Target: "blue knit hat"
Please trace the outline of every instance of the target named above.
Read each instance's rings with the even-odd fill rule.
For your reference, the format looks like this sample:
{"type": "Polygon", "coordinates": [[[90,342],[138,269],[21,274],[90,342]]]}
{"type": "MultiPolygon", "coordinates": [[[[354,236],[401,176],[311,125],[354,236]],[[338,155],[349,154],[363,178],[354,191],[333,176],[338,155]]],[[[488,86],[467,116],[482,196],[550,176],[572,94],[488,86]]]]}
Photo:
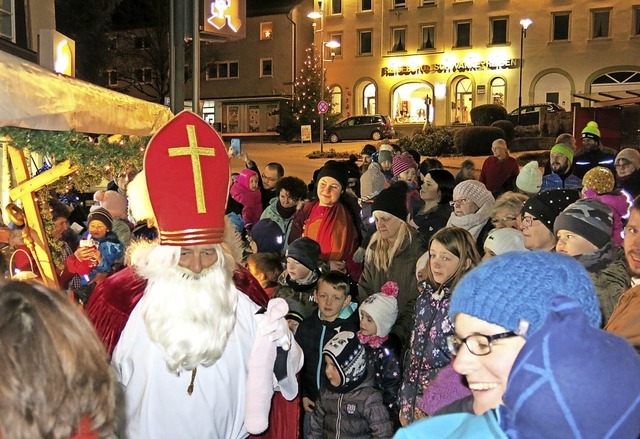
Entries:
{"type": "Polygon", "coordinates": [[[599,327],[601,323],[601,312],[593,283],[587,271],[574,258],[561,254],[546,252],[530,251],[526,252],[512,252],[494,257],[484,262],[465,275],[454,289],[450,306],[449,314],[453,320],[458,313],[464,313],[503,327],[514,332],[518,331],[522,319],[528,323],[528,331],[522,335],[527,339],[539,330],[549,314],[551,299],[560,292],[578,301],[583,307],[591,325],[599,327]]]}
{"type": "Polygon", "coordinates": [[[509,438],[600,438],[637,439],[640,435],[640,357],[626,340],[592,326],[586,319],[580,304],[564,296],[550,300],[550,313],[545,323],[537,333],[528,339],[513,365],[503,399],[505,405],[499,407],[501,427],[509,438]]]}
{"type": "Polygon", "coordinates": [[[278,224],[271,219],[265,218],[257,222],[251,229],[251,238],[256,244],[257,248],[257,252],[271,252],[281,254],[284,246],[285,236],[278,224]]]}

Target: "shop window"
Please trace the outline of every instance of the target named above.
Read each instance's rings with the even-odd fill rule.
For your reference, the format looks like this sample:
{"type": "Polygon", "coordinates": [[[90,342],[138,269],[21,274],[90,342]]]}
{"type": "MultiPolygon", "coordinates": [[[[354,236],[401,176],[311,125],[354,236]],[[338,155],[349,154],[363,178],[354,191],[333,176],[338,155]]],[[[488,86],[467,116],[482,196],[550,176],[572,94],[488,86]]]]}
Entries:
{"type": "Polygon", "coordinates": [[[363,110],[364,114],[377,114],[376,101],[376,87],[374,83],[370,83],[364,87],[363,92],[363,110]]]}
{"type": "Polygon", "coordinates": [[[359,31],[358,34],[359,44],[358,55],[372,55],[372,31],[367,30],[365,31],[359,31]]]}
{"type": "Polygon", "coordinates": [[[15,42],[15,30],[14,15],[15,11],[13,2],[9,1],[0,1],[0,38],[3,38],[13,42],[15,42]]]}
{"type": "Polygon", "coordinates": [[[335,86],[331,88],[331,110],[330,110],[332,114],[342,114],[342,91],[339,86],[335,86]]]}
{"type": "Polygon", "coordinates": [[[371,11],[372,9],[372,0],[361,0],[360,3],[360,11],[371,11]]]}
{"type": "Polygon", "coordinates": [[[136,82],[143,84],[148,84],[152,82],[152,69],[150,68],[143,68],[139,69],[136,69],[134,73],[134,78],[136,82]]]}
{"type": "Polygon", "coordinates": [[[432,123],[434,119],[433,94],[433,90],[431,86],[420,82],[405,83],[394,90],[392,103],[393,107],[392,116],[394,123],[423,123],[427,120],[432,123]]]}
{"type": "Polygon", "coordinates": [[[273,37],[273,23],[271,22],[262,22],[264,23],[260,23],[260,40],[271,40],[273,37]]]}
{"type": "Polygon", "coordinates": [[[473,85],[470,79],[467,78],[463,78],[458,80],[455,86],[455,100],[452,104],[453,112],[453,119],[455,123],[460,123],[467,124],[471,122],[470,116],[470,112],[473,107],[473,85]]]}
{"type": "Polygon", "coordinates": [[[633,11],[633,22],[634,20],[633,27],[633,35],[636,36],[640,36],[640,6],[634,6],[633,11]]]}
{"type": "Polygon", "coordinates": [[[151,47],[152,43],[151,38],[148,36],[144,36],[140,37],[135,37],[134,40],[134,45],[136,49],[148,49],[151,47]]]}
{"type": "Polygon", "coordinates": [[[406,0],[393,0],[393,8],[405,8],[406,6],[406,0]]]}
{"type": "Polygon", "coordinates": [[[333,41],[339,43],[340,47],[330,48],[330,50],[333,55],[331,56],[335,56],[337,57],[342,56],[342,35],[343,34],[340,33],[336,34],[330,34],[330,41],[333,41]]]}
{"type": "Polygon", "coordinates": [[[331,0],[331,14],[336,15],[342,14],[342,0],[331,0]]]}
{"type": "Polygon", "coordinates": [[[605,38],[609,37],[609,28],[610,10],[599,10],[595,11],[592,11],[592,29],[591,38],[605,38]]]}
{"type": "Polygon", "coordinates": [[[431,50],[435,49],[435,25],[425,25],[421,27],[421,41],[420,50],[431,50]]]}
{"type": "Polygon", "coordinates": [[[569,35],[570,13],[566,12],[560,13],[554,13],[552,17],[553,28],[552,33],[553,37],[553,41],[569,41],[569,35]]]}
{"type": "Polygon", "coordinates": [[[218,79],[239,78],[239,66],[238,62],[215,62],[207,65],[206,72],[206,79],[209,80],[218,79]]]}
{"type": "Polygon", "coordinates": [[[108,86],[113,87],[118,85],[118,74],[117,70],[107,70],[106,72],[107,82],[108,86]]]}
{"type": "Polygon", "coordinates": [[[491,45],[499,45],[507,43],[507,29],[508,19],[503,17],[499,18],[490,18],[491,26],[490,25],[491,32],[491,45]]]}
{"type": "Polygon", "coordinates": [[[401,52],[406,51],[405,47],[406,39],[406,28],[397,28],[392,30],[393,34],[393,41],[392,52],[401,52]]]}
{"type": "Polygon", "coordinates": [[[491,82],[490,86],[491,96],[491,103],[498,105],[505,106],[506,98],[506,84],[504,78],[494,78],[491,82]]]}
{"type": "Polygon", "coordinates": [[[455,47],[459,48],[462,47],[471,47],[471,21],[463,21],[454,23],[455,29],[455,47]]]}
{"type": "Polygon", "coordinates": [[[273,69],[272,71],[273,66],[273,62],[271,58],[262,58],[260,61],[260,77],[272,77],[273,75],[273,69]]]}

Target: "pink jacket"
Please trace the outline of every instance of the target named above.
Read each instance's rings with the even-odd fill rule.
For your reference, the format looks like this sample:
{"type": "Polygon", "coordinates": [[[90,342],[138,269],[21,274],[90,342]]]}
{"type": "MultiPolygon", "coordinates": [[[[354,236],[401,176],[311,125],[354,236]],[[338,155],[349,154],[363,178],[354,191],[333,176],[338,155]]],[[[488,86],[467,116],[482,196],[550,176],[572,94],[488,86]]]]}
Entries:
{"type": "Polygon", "coordinates": [[[246,226],[250,226],[259,221],[262,211],[261,193],[259,189],[252,191],[249,188],[249,181],[252,175],[257,175],[257,173],[249,169],[243,169],[237,177],[235,183],[231,186],[230,193],[234,200],[242,204],[243,205],[242,216],[246,226]]]}

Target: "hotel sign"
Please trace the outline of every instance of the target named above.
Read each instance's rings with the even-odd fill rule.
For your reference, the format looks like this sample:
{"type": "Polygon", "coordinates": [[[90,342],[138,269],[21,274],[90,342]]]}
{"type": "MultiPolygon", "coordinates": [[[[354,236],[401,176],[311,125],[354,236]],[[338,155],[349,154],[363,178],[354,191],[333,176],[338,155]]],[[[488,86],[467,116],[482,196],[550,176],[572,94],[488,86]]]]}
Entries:
{"type": "Polygon", "coordinates": [[[465,62],[458,62],[450,64],[425,64],[418,66],[411,66],[383,67],[381,70],[381,77],[425,75],[425,74],[438,73],[468,72],[488,70],[514,69],[518,67],[518,59],[506,59],[501,61],[479,61],[471,63],[465,62]]]}
{"type": "Polygon", "coordinates": [[[246,0],[204,0],[204,32],[233,39],[238,39],[246,37],[246,0]]]}

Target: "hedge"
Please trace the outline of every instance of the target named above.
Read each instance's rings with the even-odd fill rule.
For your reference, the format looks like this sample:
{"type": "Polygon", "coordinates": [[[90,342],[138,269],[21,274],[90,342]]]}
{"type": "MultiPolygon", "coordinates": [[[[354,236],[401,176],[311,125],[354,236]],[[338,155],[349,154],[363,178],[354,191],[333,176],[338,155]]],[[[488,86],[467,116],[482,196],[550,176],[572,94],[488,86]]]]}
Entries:
{"type": "Polygon", "coordinates": [[[485,104],[473,108],[470,112],[471,119],[474,126],[491,126],[492,123],[499,120],[507,120],[507,112],[505,108],[496,104],[485,104]]]}
{"type": "Polygon", "coordinates": [[[439,156],[454,153],[454,130],[444,127],[429,127],[425,130],[417,130],[410,136],[403,137],[396,143],[405,151],[409,149],[414,149],[424,156],[439,156]]]}
{"type": "Polygon", "coordinates": [[[463,155],[472,156],[492,155],[491,147],[493,141],[501,138],[505,139],[505,133],[501,128],[493,127],[467,127],[456,132],[454,138],[454,145],[458,152],[463,155]]]}

